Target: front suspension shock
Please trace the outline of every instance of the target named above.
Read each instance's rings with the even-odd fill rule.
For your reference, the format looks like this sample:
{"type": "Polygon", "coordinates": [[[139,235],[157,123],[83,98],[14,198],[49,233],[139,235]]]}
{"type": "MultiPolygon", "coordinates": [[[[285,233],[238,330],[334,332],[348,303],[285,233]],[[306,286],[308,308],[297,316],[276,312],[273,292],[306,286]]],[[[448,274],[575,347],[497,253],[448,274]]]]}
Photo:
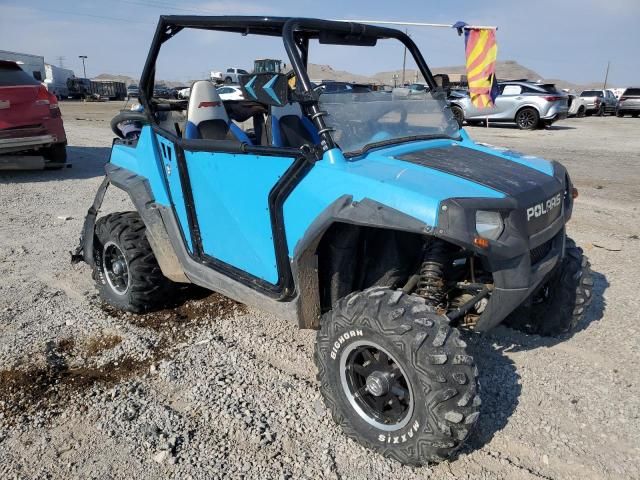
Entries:
{"type": "Polygon", "coordinates": [[[446,308],[446,293],[444,271],[445,266],[449,260],[449,256],[451,251],[451,246],[445,242],[439,239],[433,239],[426,245],[416,290],[417,294],[425,299],[428,305],[438,308],[446,308]]]}

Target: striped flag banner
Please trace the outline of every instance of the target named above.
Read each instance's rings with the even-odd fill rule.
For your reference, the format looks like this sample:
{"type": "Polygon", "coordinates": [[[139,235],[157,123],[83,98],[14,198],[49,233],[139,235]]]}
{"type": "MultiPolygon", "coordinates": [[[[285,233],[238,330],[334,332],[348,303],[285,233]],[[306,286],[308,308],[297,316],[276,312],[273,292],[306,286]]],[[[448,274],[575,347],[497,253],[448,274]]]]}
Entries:
{"type": "Polygon", "coordinates": [[[466,66],[470,97],[473,104],[476,108],[488,108],[494,106],[494,102],[498,92],[495,74],[495,64],[497,56],[497,46],[495,36],[496,31],[492,29],[465,29],[466,66]]]}

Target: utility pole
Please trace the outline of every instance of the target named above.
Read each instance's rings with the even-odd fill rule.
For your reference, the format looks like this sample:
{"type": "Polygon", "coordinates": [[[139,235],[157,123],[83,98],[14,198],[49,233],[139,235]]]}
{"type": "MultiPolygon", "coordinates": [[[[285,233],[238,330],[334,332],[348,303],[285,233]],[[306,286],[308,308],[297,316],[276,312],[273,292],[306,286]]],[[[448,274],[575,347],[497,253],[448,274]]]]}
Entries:
{"type": "MultiPolygon", "coordinates": [[[[404,47],[403,62],[402,77],[402,81],[401,86],[404,87],[405,83],[405,78],[406,62],[407,50],[406,46],[404,47]]],[[[405,33],[408,34],[408,29],[405,29],[405,33]]]]}
{"type": "Polygon", "coordinates": [[[603,88],[604,89],[606,89],[608,79],[608,75],[610,66],[610,61],[608,61],[607,64],[606,72],[605,77],[603,88]]]}
{"type": "Polygon", "coordinates": [[[64,63],[65,57],[63,56],[57,56],[56,58],[58,62],[58,66],[61,68],[64,68],[64,63]]]}
{"type": "Polygon", "coordinates": [[[89,57],[85,55],[81,55],[77,57],[81,59],[82,59],[83,67],[83,71],[84,77],[82,78],[87,78],[86,73],[86,71],[85,60],[89,57]]]}

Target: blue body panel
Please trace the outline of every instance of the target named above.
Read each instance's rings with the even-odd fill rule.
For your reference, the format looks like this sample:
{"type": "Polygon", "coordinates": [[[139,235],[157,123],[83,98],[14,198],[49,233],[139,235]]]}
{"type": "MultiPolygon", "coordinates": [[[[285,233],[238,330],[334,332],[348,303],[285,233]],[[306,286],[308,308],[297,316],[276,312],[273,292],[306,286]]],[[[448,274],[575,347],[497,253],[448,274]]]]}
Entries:
{"type": "Polygon", "coordinates": [[[264,280],[274,284],[278,282],[278,275],[268,201],[269,193],[282,175],[293,162],[294,158],[186,151],[185,154],[193,191],[194,200],[203,246],[204,253],[264,280]]]}
{"type": "Polygon", "coordinates": [[[155,135],[150,126],[144,126],[135,147],[117,144],[112,147],[110,162],[115,165],[131,171],[147,179],[156,202],[164,206],[174,206],[189,251],[193,251],[182,190],[180,183],[174,147],[170,141],[158,135],[155,135]],[[157,146],[153,138],[154,134],[158,140],[157,146]],[[164,173],[168,171],[172,173],[168,176],[164,173]]]}
{"type": "Polygon", "coordinates": [[[371,151],[361,156],[346,160],[339,149],[328,151],[290,195],[283,206],[289,254],[291,258],[296,246],[316,217],[334,201],[345,194],[352,195],[355,202],[368,198],[412,216],[430,226],[436,226],[440,202],[449,198],[505,198],[503,193],[457,176],[393,158],[416,150],[458,145],[496,155],[525,165],[549,175],[553,175],[553,167],[551,163],[534,157],[530,158],[477,145],[461,130],[461,141],[443,140],[417,141],[371,151]]]}
{"type": "Polygon", "coordinates": [[[145,125],[142,130],[141,134],[135,147],[119,144],[114,144],[111,152],[110,163],[131,171],[147,179],[149,183],[156,202],[165,206],[170,206],[170,200],[164,174],[164,166],[153,139],[153,133],[151,127],[145,125]]]}
{"type": "MultiPolygon", "coordinates": [[[[338,198],[350,194],[355,202],[368,198],[409,215],[431,226],[437,225],[440,203],[447,198],[504,198],[504,193],[460,177],[394,158],[413,151],[457,145],[482,151],[528,166],[548,175],[553,176],[553,164],[540,159],[475,144],[462,129],[460,141],[444,140],[417,141],[371,151],[359,157],[346,159],[338,148],[326,152],[290,194],[283,206],[288,253],[291,258],[295,248],[315,219],[338,198]]],[[[270,191],[293,162],[293,158],[210,152],[186,152],[185,155],[204,252],[207,255],[273,284],[277,283],[278,275],[268,200],[270,191]]],[[[157,145],[150,127],[144,126],[136,147],[114,145],[110,162],[148,179],[156,202],[166,206],[173,204],[189,250],[193,252],[182,188],[180,183],[174,145],[168,140],[157,134],[157,145]]]]}

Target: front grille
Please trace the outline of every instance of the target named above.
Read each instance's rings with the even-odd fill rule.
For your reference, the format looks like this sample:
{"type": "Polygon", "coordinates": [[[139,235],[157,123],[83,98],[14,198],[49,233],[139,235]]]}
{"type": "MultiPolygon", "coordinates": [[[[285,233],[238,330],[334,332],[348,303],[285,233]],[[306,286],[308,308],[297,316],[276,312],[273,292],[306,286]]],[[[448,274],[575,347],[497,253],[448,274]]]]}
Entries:
{"type": "Polygon", "coordinates": [[[550,251],[552,247],[553,242],[553,238],[529,251],[530,253],[531,264],[534,265],[543,260],[547,256],[550,251]]]}

